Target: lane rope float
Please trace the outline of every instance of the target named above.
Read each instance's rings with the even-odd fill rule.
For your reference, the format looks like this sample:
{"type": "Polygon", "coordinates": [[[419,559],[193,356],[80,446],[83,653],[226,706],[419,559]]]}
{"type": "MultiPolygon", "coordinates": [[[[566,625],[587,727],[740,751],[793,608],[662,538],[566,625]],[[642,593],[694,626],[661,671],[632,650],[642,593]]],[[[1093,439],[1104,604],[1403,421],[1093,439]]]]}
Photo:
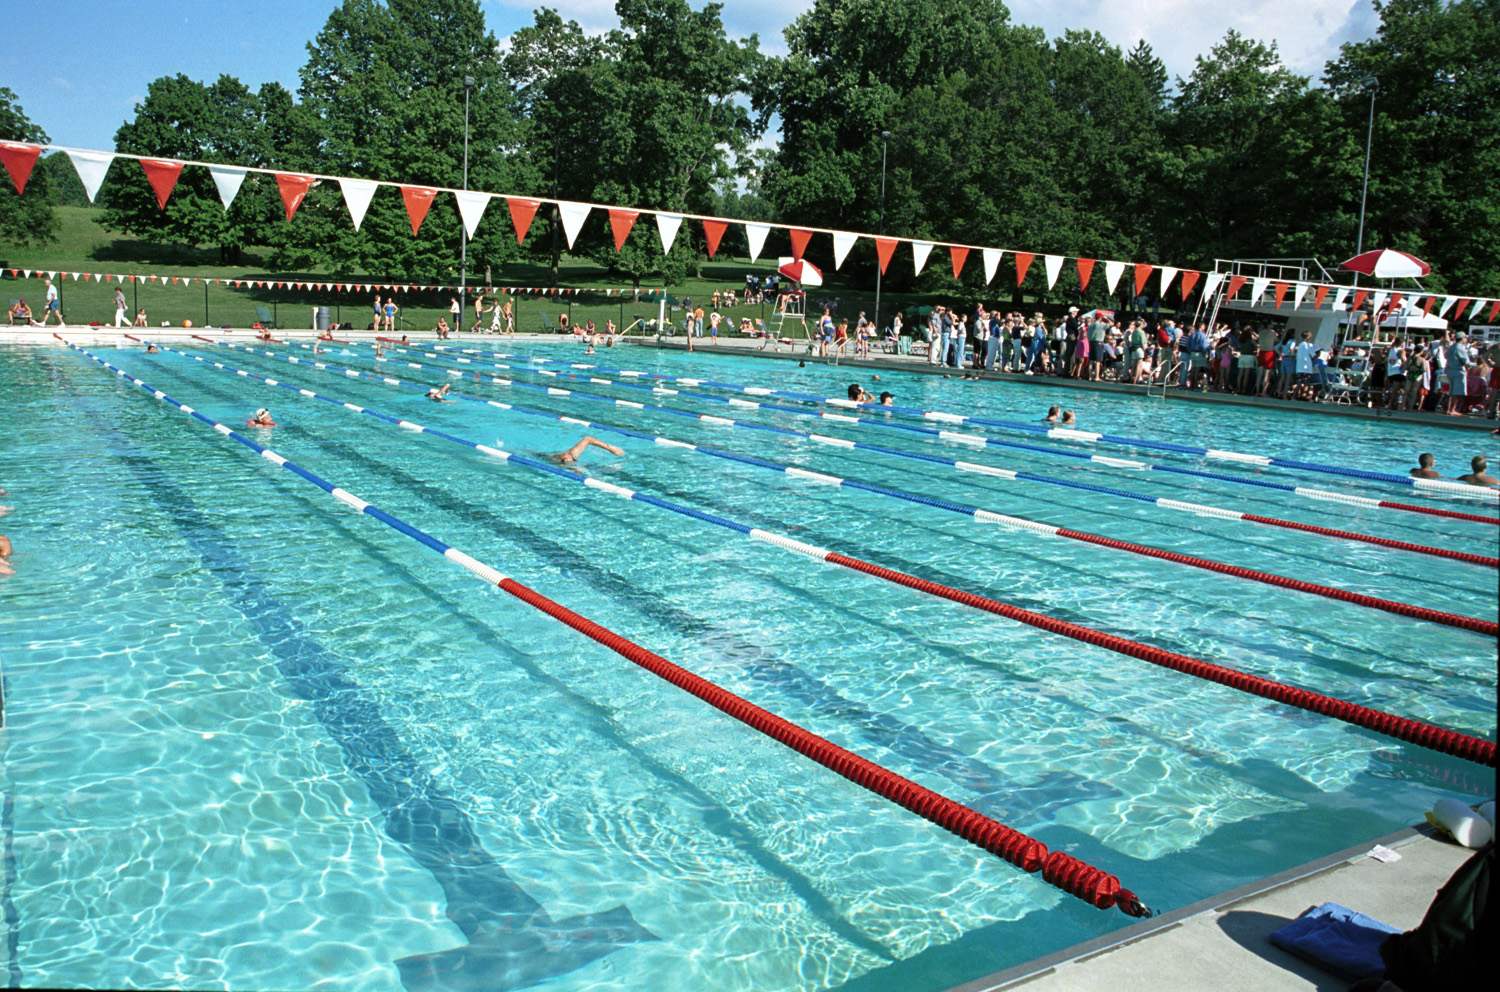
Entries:
{"type": "Polygon", "coordinates": [[[1117,877],[1061,851],[1049,851],[1045,844],[862,757],[727,690],[604,627],[315,474],[228,427],[217,422],[56,334],[58,340],[148,393],[320,489],[343,504],[373,518],[425,546],[485,581],[580,633],[640,667],[859,786],[893,802],[1030,874],[1039,873],[1051,885],[1101,909],[1115,908],[1135,918],[1153,915],[1134,892],[1122,887],[1117,877]]]}

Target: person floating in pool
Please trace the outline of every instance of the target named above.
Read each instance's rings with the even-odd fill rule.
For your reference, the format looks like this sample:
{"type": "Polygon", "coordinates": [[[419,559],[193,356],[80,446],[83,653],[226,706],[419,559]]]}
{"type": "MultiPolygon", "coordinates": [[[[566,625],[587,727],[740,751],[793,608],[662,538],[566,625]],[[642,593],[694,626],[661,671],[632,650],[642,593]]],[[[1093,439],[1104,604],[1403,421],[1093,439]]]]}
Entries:
{"type": "Polygon", "coordinates": [[[585,436],[569,449],[551,456],[555,461],[562,465],[574,465],[585,450],[591,446],[601,448],[617,456],[623,455],[624,451],[620,448],[598,440],[590,436],[585,436]]]}
{"type": "Polygon", "coordinates": [[[1457,481],[1476,486],[1493,487],[1500,486],[1500,480],[1487,474],[1487,459],[1481,455],[1476,455],[1471,460],[1471,474],[1459,476],[1457,481]]]}
{"type": "Polygon", "coordinates": [[[426,394],[426,398],[435,402],[449,402],[446,398],[451,387],[451,383],[445,383],[440,387],[430,388],[426,394]]]}
{"type": "Polygon", "coordinates": [[[1043,422],[1052,423],[1058,423],[1060,415],[1060,408],[1054,405],[1049,408],[1045,417],[1043,418],[1043,422]]]}
{"type": "Polygon", "coordinates": [[[1418,466],[1408,471],[1411,477],[1423,479],[1442,479],[1442,475],[1433,469],[1435,458],[1431,453],[1423,453],[1419,455],[1418,466]]]}
{"type": "Polygon", "coordinates": [[[1060,424],[1068,426],[1075,426],[1077,422],[1074,412],[1070,410],[1067,410],[1063,412],[1060,424]]]}
{"type": "Polygon", "coordinates": [[[267,427],[276,426],[276,422],[271,417],[269,410],[265,408],[261,408],[256,410],[253,418],[246,421],[248,426],[267,427]]]}

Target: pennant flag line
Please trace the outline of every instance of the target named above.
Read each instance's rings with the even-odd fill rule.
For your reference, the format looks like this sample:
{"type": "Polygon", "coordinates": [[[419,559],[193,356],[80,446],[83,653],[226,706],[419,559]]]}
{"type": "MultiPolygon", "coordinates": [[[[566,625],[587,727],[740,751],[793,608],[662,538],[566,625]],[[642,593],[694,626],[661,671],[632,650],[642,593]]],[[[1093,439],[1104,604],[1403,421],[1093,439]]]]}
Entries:
{"type": "Polygon", "coordinates": [[[246,170],[238,167],[219,165],[209,165],[208,169],[214,181],[225,210],[227,211],[240,190],[246,175],[246,170]]]}
{"type": "Polygon", "coordinates": [[[72,162],[84,187],[90,203],[94,201],[105,174],[115,157],[112,153],[103,153],[87,151],[71,151],[67,153],[72,162]]]}
{"type": "Polygon", "coordinates": [[[1125,268],[1126,263],[1115,261],[1105,261],[1105,267],[1107,288],[1110,295],[1114,294],[1119,280],[1125,268]]]}
{"type": "Polygon", "coordinates": [[[812,234],[808,229],[790,228],[789,232],[792,248],[792,260],[801,260],[812,234]]]}
{"type": "Polygon", "coordinates": [[[681,214],[656,213],[656,220],[664,254],[670,253],[671,249],[681,225],[683,218],[681,214]]]}
{"type": "Polygon", "coordinates": [[[984,248],[982,252],[982,258],[985,276],[985,284],[987,285],[993,280],[1003,253],[1000,249],[984,248]]]}
{"type": "Polygon", "coordinates": [[[160,210],[164,210],[166,203],[174,188],[184,164],[178,161],[140,158],[139,161],[156,195],[160,210]]]}
{"type": "MultiPolygon", "coordinates": [[[[1164,298],[1168,291],[1179,270],[1174,267],[1164,266],[1160,268],[1161,275],[1160,292],[1160,296],[1164,298]]],[[[1186,293],[1182,294],[1185,298],[1186,293]]]]}
{"type": "Polygon", "coordinates": [[[22,195],[28,179],[42,149],[38,146],[14,142],[0,142],[0,157],[13,181],[18,195],[22,195]]]}
{"type": "Polygon", "coordinates": [[[929,254],[933,247],[933,243],[925,241],[911,241],[914,262],[915,274],[919,274],[925,265],[929,254]]]}
{"type": "Polygon", "coordinates": [[[400,189],[408,214],[411,224],[413,237],[417,235],[420,227],[427,214],[438,190],[432,188],[402,185],[400,189]]]}
{"type": "MultiPolygon", "coordinates": [[[[360,229],[361,224],[378,184],[372,181],[348,178],[340,178],[339,183],[356,232],[360,229]]],[[[221,197],[223,191],[221,186],[221,197]]]]}
{"type": "Polygon", "coordinates": [[[508,197],[507,202],[512,219],[517,238],[518,244],[523,242],[540,204],[538,200],[515,197],[508,197]]]}
{"type": "Polygon", "coordinates": [[[882,275],[886,272],[897,244],[897,239],[886,237],[876,237],[876,249],[882,275]]]}
{"type": "Polygon", "coordinates": [[[963,267],[969,252],[969,248],[954,246],[950,246],[950,256],[955,280],[959,279],[963,267]]]}
{"type": "Polygon", "coordinates": [[[454,193],[467,239],[472,240],[478,225],[492,197],[490,193],[474,191],[461,191],[454,193]]]}
{"type": "Polygon", "coordinates": [[[1076,261],[1080,279],[1080,291],[1086,290],[1091,277],[1092,270],[1096,263],[1096,259],[1079,257],[1076,261]]]}
{"type": "Polygon", "coordinates": [[[1018,288],[1022,285],[1030,265],[1034,259],[1034,253],[1016,252],[1014,254],[1016,269],[1016,284],[1018,288]]]}
{"type": "Polygon", "coordinates": [[[1135,295],[1139,296],[1143,294],[1146,282],[1154,268],[1154,265],[1147,263],[1137,263],[1135,266],[1135,284],[1136,290],[1135,295]]]}
{"type": "Polygon", "coordinates": [[[705,219],[703,223],[709,258],[713,258],[720,244],[723,235],[727,230],[729,224],[725,221],[719,220],[705,219]]]}
{"type": "Polygon", "coordinates": [[[287,222],[290,222],[296,211],[315,182],[315,177],[306,175],[285,173],[275,173],[279,191],[284,204],[287,222]]]}
{"type": "Polygon", "coordinates": [[[749,257],[752,262],[758,259],[770,230],[770,225],[765,223],[747,222],[745,226],[749,247],[749,257]]]}
{"type": "Polygon", "coordinates": [[[857,235],[849,232],[834,232],[833,237],[835,264],[835,270],[840,268],[857,239],[857,235]]]}
{"type": "Polygon", "coordinates": [[[1050,291],[1054,286],[1059,276],[1064,258],[1057,255],[1044,255],[1044,263],[1047,281],[1047,287],[1050,291]]]}
{"type": "Polygon", "coordinates": [[[624,242],[628,236],[639,214],[638,211],[633,211],[615,208],[611,208],[608,212],[612,232],[617,252],[622,250],[624,242]]]}
{"type": "MultiPolygon", "coordinates": [[[[1182,274],[1180,293],[1182,299],[1186,301],[1199,280],[1201,273],[1195,270],[1186,270],[1182,274]]],[[[1205,296],[1212,296],[1211,291],[1205,289],[1205,296]]],[[[1165,286],[1162,292],[1165,293],[1165,286]]],[[[1214,284],[1217,285],[1217,279],[1214,284]]]]}

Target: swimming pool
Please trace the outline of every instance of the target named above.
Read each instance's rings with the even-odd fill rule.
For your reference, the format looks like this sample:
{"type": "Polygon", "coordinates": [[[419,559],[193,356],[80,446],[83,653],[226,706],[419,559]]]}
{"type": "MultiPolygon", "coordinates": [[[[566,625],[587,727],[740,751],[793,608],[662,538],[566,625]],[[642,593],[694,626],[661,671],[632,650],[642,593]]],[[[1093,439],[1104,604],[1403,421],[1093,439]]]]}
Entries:
{"type": "MultiPolygon", "coordinates": [[[[71,351],[0,350],[2,484],[19,575],[0,584],[7,725],[4,770],[10,979],[21,985],[394,989],[417,986],[425,958],[468,947],[467,972],[481,986],[941,989],[1128,924],[1127,916],[1096,910],[809,763],[340,504],[71,351]]],[[[1112,873],[1160,912],[1409,825],[1441,795],[1493,795],[1494,771],[781,551],[702,523],[539,474],[182,357],[94,347],[94,353],[218,421],[238,427],[255,407],[270,406],[280,426],[252,438],[607,627],[856,752],[1112,873]]],[[[1029,532],[647,442],[606,437],[627,455],[585,454],[589,476],[1112,633],[1493,740],[1496,700],[1493,638],[1029,532]]],[[[807,440],[468,380],[460,393],[660,435],[1081,530],[1493,621],[1495,570],[1344,541],[1176,513],[1108,494],[986,477],[807,440]]],[[[1400,472],[1425,449],[1452,475],[1471,453],[1466,436],[1446,431],[979,383],[890,372],[879,383],[908,405],[1032,421],[1048,401],[1073,406],[1087,429],[1400,472]]],[[[881,431],[692,399],[513,373],[514,380],[626,398],[1493,556],[1496,527],[1294,498],[1278,491],[881,431]]],[[[211,351],[214,360],[511,451],[536,455],[569,447],[585,428],[474,403],[430,404],[417,392],[243,352],[211,351]]],[[[832,395],[867,372],[630,348],[590,362],[832,395]]],[[[1486,508],[1366,482],[1215,463],[1212,471],[1475,512],[1486,508]]],[[[413,370],[351,347],[327,362],[432,385],[452,363],[412,355],[413,370]]],[[[1115,449],[1114,456],[1194,467],[1199,460],[1115,449]]],[[[524,344],[506,349],[582,361],[575,349],[524,344]]],[[[1086,446],[991,433],[1073,452],[1086,446]]]]}

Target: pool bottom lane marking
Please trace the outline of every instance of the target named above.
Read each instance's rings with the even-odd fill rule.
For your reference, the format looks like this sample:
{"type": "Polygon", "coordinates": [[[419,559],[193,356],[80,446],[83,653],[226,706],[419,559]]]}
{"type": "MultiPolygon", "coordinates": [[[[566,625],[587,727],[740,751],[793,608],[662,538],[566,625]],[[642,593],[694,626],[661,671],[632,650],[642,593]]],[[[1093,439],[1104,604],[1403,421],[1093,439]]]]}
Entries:
{"type": "MultiPolygon", "coordinates": [[[[1043,843],[861,757],[718,686],[586,618],[367,502],[359,512],[369,515],[646,670],[865,789],[891,801],[1030,874],[1040,872],[1044,881],[1101,909],[1117,908],[1129,916],[1146,917],[1152,912],[1114,876],[1060,851],[1049,851],[1043,843]]],[[[171,406],[263,456],[274,453],[230,428],[216,422],[56,334],[68,346],[171,406]]],[[[427,982],[441,982],[443,967],[467,967],[466,947],[450,952],[421,956],[415,976],[427,982]]],[[[276,464],[330,494],[338,487],[291,461],[276,455],[276,464]]]]}
{"type": "MultiPolygon", "coordinates": [[[[1252,675],[1075,624],[845,556],[667,500],[610,485],[617,494],[734,531],[777,546],[1016,621],[1196,677],[1327,716],[1422,746],[1488,765],[1495,765],[1497,748],[1495,742],[1252,675]]],[[[564,469],[517,456],[507,456],[505,460],[538,469],[568,481],[587,485],[586,478],[564,469]]],[[[426,433],[469,447],[478,447],[473,442],[429,428],[426,433]]],[[[396,418],[366,410],[362,411],[380,420],[394,423],[396,418]]],[[[336,406],[346,405],[330,397],[319,397],[336,406]]],[[[382,378],[366,373],[355,373],[373,379],[382,378]]],[[[455,394],[475,402],[485,402],[455,394]]]]}

